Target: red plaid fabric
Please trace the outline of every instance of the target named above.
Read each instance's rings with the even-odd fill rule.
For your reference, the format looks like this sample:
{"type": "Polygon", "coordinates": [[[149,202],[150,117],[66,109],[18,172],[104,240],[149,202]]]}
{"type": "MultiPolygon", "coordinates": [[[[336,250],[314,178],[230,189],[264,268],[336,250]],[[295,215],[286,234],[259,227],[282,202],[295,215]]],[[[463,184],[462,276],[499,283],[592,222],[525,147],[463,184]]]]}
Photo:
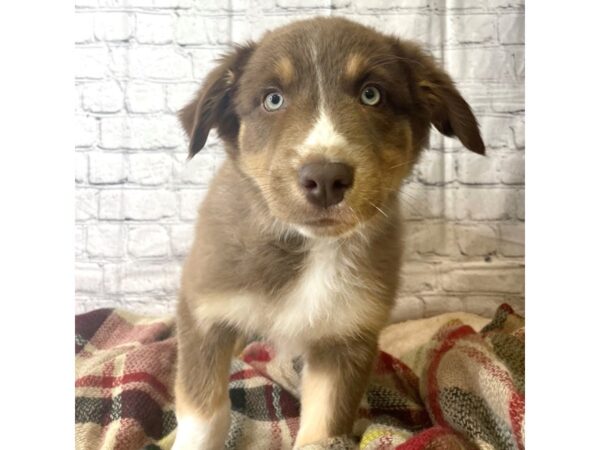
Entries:
{"type": "MultiPolygon", "coordinates": [[[[367,394],[363,399],[355,426],[355,437],[341,437],[306,447],[308,449],[343,448],[380,449],[523,449],[524,377],[524,320],[512,312],[508,305],[502,305],[492,322],[479,333],[459,323],[452,322],[441,328],[431,342],[411,355],[412,368],[384,352],[380,353],[367,394]]],[[[76,441],[78,449],[156,450],[171,448],[176,428],[172,390],[176,353],[172,319],[141,317],[124,311],[103,309],[76,316],[76,441]]],[[[300,379],[301,360],[279,360],[270,346],[255,341],[233,362],[230,378],[230,396],[232,404],[232,424],[226,446],[230,449],[284,449],[292,447],[299,425],[298,387],[300,379]]]]}

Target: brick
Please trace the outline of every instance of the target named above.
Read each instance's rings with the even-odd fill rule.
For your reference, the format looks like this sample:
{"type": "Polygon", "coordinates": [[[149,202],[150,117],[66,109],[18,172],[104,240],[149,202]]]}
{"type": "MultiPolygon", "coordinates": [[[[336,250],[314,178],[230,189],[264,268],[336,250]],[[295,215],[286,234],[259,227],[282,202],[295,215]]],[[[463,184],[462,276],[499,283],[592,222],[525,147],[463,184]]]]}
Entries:
{"type": "Polygon", "coordinates": [[[104,47],[86,46],[77,46],[75,49],[75,78],[101,79],[108,75],[107,70],[109,64],[108,53],[107,49],[104,47]]]}
{"type": "Polygon", "coordinates": [[[162,185],[168,182],[171,178],[173,165],[172,158],[168,155],[160,153],[137,153],[129,156],[129,166],[128,181],[142,185],[162,185]]]}
{"type": "MultiPolygon", "coordinates": [[[[248,18],[244,16],[233,16],[231,31],[231,42],[245,42],[249,40],[257,40],[261,38],[265,32],[290,23],[296,20],[300,20],[320,15],[327,15],[325,11],[313,12],[303,11],[299,11],[292,15],[262,15],[258,17],[253,21],[248,21],[248,18]]],[[[280,13],[282,11],[276,10],[280,13]]]]}
{"type": "Polygon", "coordinates": [[[103,113],[111,113],[120,111],[123,106],[123,92],[118,82],[114,80],[108,81],[93,82],[85,83],[82,87],[82,96],[83,108],[88,111],[103,113]]]}
{"type": "Polygon", "coordinates": [[[431,32],[434,30],[441,29],[443,25],[441,16],[429,14],[416,14],[412,13],[396,14],[385,14],[385,20],[382,20],[382,16],[375,14],[347,15],[348,18],[363,25],[372,27],[383,33],[397,36],[401,38],[416,40],[426,44],[429,47],[439,46],[442,42],[442,33],[431,32]]]}
{"type": "Polygon", "coordinates": [[[259,17],[263,15],[265,11],[268,11],[274,9],[276,0],[231,0],[228,6],[234,12],[242,12],[248,14],[253,14],[259,17]]]}
{"type": "Polygon", "coordinates": [[[454,210],[455,217],[459,220],[503,220],[511,218],[515,216],[517,208],[517,200],[515,191],[505,189],[481,188],[461,188],[456,191],[455,196],[454,210]]]}
{"type": "Polygon", "coordinates": [[[97,120],[93,117],[85,115],[77,115],[75,118],[75,145],[78,147],[88,147],[93,145],[97,142],[98,128],[97,120]]]}
{"type": "Polygon", "coordinates": [[[446,209],[448,205],[447,200],[453,200],[448,198],[448,193],[444,188],[424,187],[414,183],[407,183],[402,188],[400,194],[400,203],[403,216],[407,219],[440,218],[446,216],[446,209]]]}
{"type": "Polygon", "coordinates": [[[225,151],[214,147],[205,147],[189,161],[186,154],[180,154],[176,156],[177,163],[175,171],[177,181],[183,183],[188,183],[207,186],[216,171],[216,151],[225,151]]]}
{"type": "Polygon", "coordinates": [[[418,180],[425,184],[431,184],[438,185],[448,183],[454,181],[455,177],[454,163],[454,155],[436,151],[427,150],[422,153],[419,163],[415,168],[418,180]]]}
{"type": "Polygon", "coordinates": [[[115,184],[124,182],[126,178],[123,157],[121,153],[91,152],[89,156],[90,171],[89,178],[91,184],[115,184]]]}
{"type": "Polygon", "coordinates": [[[499,113],[509,113],[524,112],[524,85],[521,81],[489,83],[477,80],[461,83],[459,89],[462,95],[472,108],[477,118],[490,112],[499,113]]]}
{"type": "Polygon", "coordinates": [[[142,225],[138,226],[133,226],[129,228],[128,239],[128,252],[135,257],[167,257],[169,254],[169,237],[167,232],[164,227],[157,225],[142,225]]]}
{"type": "MultiPolygon", "coordinates": [[[[195,5],[194,4],[194,0],[153,0],[152,4],[156,8],[167,8],[188,9],[195,5]]],[[[202,8],[204,4],[211,3],[209,2],[202,2],[202,8]]]]}
{"type": "Polygon", "coordinates": [[[523,293],[519,294],[507,294],[504,298],[504,302],[509,304],[514,310],[518,314],[525,316],[525,303],[523,293]]]}
{"type": "Polygon", "coordinates": [[[133,28],[133,20],[129,13],[115,12],[104,12],[102,13],[96,13],[94,17],[94,32],[97,39],[105,41],[126,41],[132,36],[133,28]]]}
{"type": "Polygon", "coordinates": [[[333,9],[338,10],[342,9],[347,8],[353,5],[353,1],[351,0],[331,0],[331,5],[333,9]]]}
{"type": "Polygon", "coordinates": [[[158,83],[152,83],[132,81],[127,84],[126,91],[126,103],[128,112],[143,113],[159,112],[164,110],[165,102],[165,95],[163,85],[158,83]]]}
{"type": "Polygon", "coordinates": [[[400,288],[401,292],[424,292],[437,290],[438,286],[438,273],[436,265],[432,264],[415,262],[406,262],[401,269],[401,280],[400,288]]]}
{"type": "Polygon", "coordinates": [[[172,251],[175,256],[186,256],[189,252],[193,241],[194,235],[195,226],[191,224],[186,224],[182,225],[173,225],[171,228],[171,245],[172,251]]]}
{"type": "Polygon", "coordinates": [[[423,296],[424,306],[424,317],[430,317],[444,313],[464,311],[464,306],[460,298],[458,297],[446,295],[429,295],[423,296]]]}
{"type": "Polygon", "coordinates": [[[164,44],[173,42],[174,30],[174,25],[175,21],[173,16],[169,14],[152,14],[136,13],[136,28],[135,35],[138,42],[144,44],[164,44]]]}
{"type": "Polygon", "coordinates": [[[511,132],[512,127],[516,126],[520,118],[518,117],[507,115],[485,115],[479,117],[482,138],[483,138],[487,149],[500,148],[512,148],[514,144],[513,135],[511,132]]]}
{"type": "Polygon", "coordinates": [[[491,96],[491,108],[494,112],[503,113],[507,113],[524,112],[525,108],[524,87],[524,83],[504,83],[501,85],[496,86],[491,96]]]}
{"type": "Polygon", "coordinates": [[[122,9],[126,8],[145,7],[149,7],[153,6],[154,0],[97,0],[99,4],[100,8],[105,9],[115,8],[122,9]]]}
{"type": "Polygon", "coordinates": [[[99,208],[98,216],[100,219],[119,220],[124,220],[123,207],[123,191],[119,189],[104,189],[100,191],[98,200],[99,208]]]}
{"type": "Polygon", "coordinates": [[[522,185],[525,181],[525,164],[523,152],[508,154],[502,160],[500,169],[501,181],[506,184],[517,184],[522,185]]]}
{"type": "Polygon", "coordinates": [[[75,0],[75,4],[76,8],[89,8],[96,7],[97,5],[97,0],[75,0]]]}
{"type": "Polygon", "coordinates": [[[75,225],[75,255],[77,257],[81,257],[84,255],[86,243],[85,230],[84,226],[80,225],[75,225]]]}
{"type": "Polygon", "coordinates": [[[501,264],[489,263],[453,263],[447,264],[441,270],[441,282],[444,289],[450,292],[464,292],[519,293],[523,292],[524,286],[524,266],[509,266],[501,264]]]}
{"type": "Polygon", "coordinates": [[[96,224],[87,226],[87,252],[90,257],[103,258],[113,258],[123,256],[124,239],[125,235],[123,231],[123,227],[119,224],[96,224]]]}
{"type": "Polygon", "coordinates": [[[524,256],[525,246],[525,227],[524,223],[507,223],[499,225],[499,231],[500,251],[504,256],[515,257],[520,257],[524,256]]]}
{"type": "Polygon", "coordinates": [[[132,48],[129,52],[129,75],[134,78],[162,79],[173,80],[189,78],[191,75],[191,63],[187,56],[181,52],[170,47],[158,46],[149,46],[146,45],[132,48]]]}
{"type": "Polygon", "coordinates": [[[157,190],[148,190],[127,189],[123,190],[105,190],[101,192],[99,201],[100,205],[100,218],[105,219],[132,220],[156,220],[173,217],[176,213],[176,198],[174,193],[163,189],[157,190]]]}
{"type": "Polygon", "coordinates": [[[76,212],[75,214],[76,220],[84,220],[93,219],[98,217],[98,201],[99,195],[97,190],[93,189],[88,189],[78,188],[75,192],[75,206],[76,212]]]}
{"type": "Polygon", "coordinates": [[[497,252],[498,242],[497,230],[493,226],[481,224],[456,224],[455,229],[456,240],[460,250],[463,255],[472,256],[483,256],[497,252]]]}
{"type": "Polygon", "coordinates": [[[86,263],[80,263],[82,262],[76,264],[75,271],[75,286],[76,292],[83,292],[96,293],[101,292],[103,280],[103,274],[102,269],[98,264],[86,263]]]}
{"type": "Polygon", "coordinates": [[[393,8],[408,8],[412,9],[421,8],[426,8],[428,5],[430,0],[417,0],[413,1],[405,0],[355,0],[354,3],[356,10],[373,10],[378,9],[385,10],[393,8]]]}
{"type": "Polygon", "coordinates": [[[75,42],[79,44],[80,43],[88,43],[94,41],[94,18],[93,14],[87,13],[76,13],[75,16],[74,27],[75,25],[75,42]]]}
{"type": "Polygon", "coordinates": [[[524,36],[524,14],[501,14],[498,19],[498,23],[499,39],[502,44],[524,44],[525,41],[524,36]]]}
{"type": "Polygon", "coordinates": [[[523,9],[525,5],[525,0],[490,0],[487,1],[489,8],[493,8],[495,9],[500,8],[504,8],[523,9]]]}
{"type": "MultiPolygon", "coordinates": [[[[193,79],[199,81],[204,80],[210,71],[217,66],[219,57],[226,52],[224,49],[206,48],[200,49],[186,49],[186,53],[190,56],[192,62],[193,72],[193,79]]],[[[190,98],[195,93],[196,89],[190,92],[190,98]]],[[[243,40],[241,41],[233,41],[236,42],[244,42],[243,40]]]]}
{"type": "Polygon", "coordinates": [[[108,294],[143,294],[147,293],[160,294],[176,294],[179,285],[180,269],[179,265],[170,263],[163,263],[159,264],[153,263],[142,264],[138,261],[134,263],[106,264],[105,269],[105,288],[108,294]]]}
{"type": "Polygon", "coordinates": [[[525,218],[525,192],[524,190],[520,190],[515,192],[516,204],[515,208],[516,210],[516,218],[520,220],[524,220],[525,218]]]}
{"type": "Polygon", "coordinates": [[[103,117],[100,122],[101,138],[100,142],[102,147],[108,149],[142,149],[165,148],[174,147],[183,142],[183,136],[179,125],[175,116],[169,115],[158,115],[160,116],[122,117],[103,117]]]}
{"type": "Polygon", "coordinates": [[[158,294],[154,293],[153,295],[145,294],[132,294],[123,296],[123,304],[128,306],[126,307],[133,311],[144,311],[144,314],[155,317],[168,315],[173,316],[175,315],[176,307],[176,298],[172,295],[158,294]]]}
{"type": "Polygon", "coordinates": [[[511,54],[511,61],[514,66],[515,76],[517,80],[524,82],[525,70],[525,56],[524,47],[520,47],[512,49],[511,54]]]}
{"type": "Polygon", "coordinates": [[[109,71],[112,77],[116,79],[128,79],[132,77],[130,65],[130,61],[131,45],[110,45],[108,48],[108,59],[109,71]]]}
{"type": "Polygon", "coordinates": [[[85,183],[87,180],[88,165],[87,154],[82,152],[75,152],[75,179],[76,183],[85,183]]]}
{"type": "Polygon", "coordinates": [[[142,220],[156,220],[164,218],[173,217],[176,213],[176,197],[174,193],[169,191],[163,190],[144,191],[136,190],[130,190],[125,192],[124,200],[123,202],[125,219],[142,220]]]}
{"type": "Polygon", "coordinates": [[[459,182],[467,184],[494,184],[498,182],[498,166],[496,158],[492,156],[484,156],[464,151],[457,156],[457,175],[459,182]]]}
{"type": "Polygon", "coordinates": [[[486,295],[484,296],[481,295],[477,296],[468,296],[461,298],[466,312],[490,318],[494,317],[498,307],[505,302],[505,297],[500,295],[486,295]]]}
{"type": "Polygon", "coordinates": [[[515,148],[521,150],[525,148],[525,134],[524,130],[525,124],[523,117],[518,117],[511,126],[513,141],[515,148]]]}
{"type": "Polygon", "coordinates": [[[432,0],[433,2],[432,6],[436,9],[442,10],[447,9],[452,11],[455,10],[483,9],[487,7],[486,0],[432,0]]]}
{"type": "Polygon", "coordinates": [[[394,323],[407,320],[419,319],[424,317],[425,305],[422,299],[416,296],[402,295],[396,301],[390,315],[390,322],[394,323]]]}
{"type": "Polygon", "coordinates": [[[175,38],[178,43],[184,45],[188,44],[215,45],[224,45],[230,42],[230,25],[228,17],[189,15],[178,16],[175,28],[175,38]]]}
{"type": "Polygon", "coordinates": [[[449,74],[454,78],[462,81],[477,80],[483,81],[512,82],[521,80],[517,75],[514,58],[515,50],[513,49],[501,47],[491,47],[487,48],[453,48],[445,50],[445,58],[449,74]]]}
{"type": "Polygon", "coordinates": [[[448,34],[450,43],[464,44],[471,43],[488,43],[495,41],[496,35],[495,23],[497,18],[493,15],[476,15],[450,15],[448,34]]]}
{"type": "Polygon", "coordinates": [[[80,314],[94,310],[104,308],[110,308],[121,307],[128,304],[121,301],[121,297],[115,298],[105,298],[97,293],[87,295],[76,294],[75,299],[75,314],[80,314]]]}
{"type": "Polygon", "coordinates": [[[276,6],[283,8],[325,8],[330,6],[330,0],[276,0],[276,6]]]}
{"type": "Polygon", "coordinates": [[[203,199],[206,194],[206,190],[202,189],[184,189],[179,191],[180,205],[180,216],[182,220],[195,220],[197,216],[198,209],[203,199]]]}
{"type": "Polygon", "coordinates": [[[451,226],[446,223],[418,222],[407,222],[405,225],[405,235],[404,239],[405,247],[405,255],[410,258],[410,255],[436,255],[447,256],[453,253],[452,249],[454,241],[454,237],[451,226]]]}
{"type": "Polygon", "coordinates": [[[190,102],[194,97],[199,87],[199,83],[188,82],[184,83],[170,84],[166,85],[166,97],[167,107],[169,111],[174,113],[177,112],[190,102]]]}

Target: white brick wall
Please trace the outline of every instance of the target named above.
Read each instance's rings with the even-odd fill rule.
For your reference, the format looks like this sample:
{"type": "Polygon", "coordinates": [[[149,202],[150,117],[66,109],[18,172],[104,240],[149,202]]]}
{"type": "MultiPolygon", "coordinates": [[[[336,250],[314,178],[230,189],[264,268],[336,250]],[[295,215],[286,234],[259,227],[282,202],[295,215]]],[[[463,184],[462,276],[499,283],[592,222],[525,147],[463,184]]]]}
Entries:
{"type": "Polygon", "coordinates": [[[524,0],[235,0],[231,1],[153,0],[76,0],[76,152],[74,164],[76,186],[76,296],[78,312],[105,306],[120,306],[148,312],[172,310],[176,298],[180,266],[191,243],[197,208],[211,178],[224,156],[218,142],[212,134],[205,149],[188,163],[184,136],[174,114],[186,103],[212,65],[212,61],[230,42],[259,37],[264,30],[298,19],[318,15],[340,15],[403,37],[422,40],[448,69],[479,118],[489,155],[484,158],[469,153],[456,141],[432,133],[431,144],[404,190],[403,198],[407,227],[403,291],[394,314],[396,318],[425,316],[445,311],[465,310],[488,315],[504,300],[523,310],[524,276],[524,0]]]}

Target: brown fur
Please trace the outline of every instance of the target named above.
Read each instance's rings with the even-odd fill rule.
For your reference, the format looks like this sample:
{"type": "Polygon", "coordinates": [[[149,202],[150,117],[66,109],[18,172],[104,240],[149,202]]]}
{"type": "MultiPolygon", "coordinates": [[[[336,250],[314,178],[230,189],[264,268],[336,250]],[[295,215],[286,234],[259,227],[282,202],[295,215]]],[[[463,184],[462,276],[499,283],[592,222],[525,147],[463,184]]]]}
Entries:
{"type": "Polygon", "coordinates": [[[349,432],[376,353],[377,338],[395,298],[400,260],[399,214],[396,193],[428,140],[430,124],[448,136],[456,136],[473,152],[485,153],[475,117],[447,74],[415,44],[384,35],[344,19],[320,18],[294,23],[267,34],[260,42],[237,47],[227,54],[206,79],[196,98],[180,112],[181,123],[190,137],[190,158],[204,146],[209,130],[215,127],[226,146],[228,158],[216,175],[200,211],[195,240],[183,271],[178,318],[179,355],[176,396],[178,416],[191,413],[202,419],[227,402],[227,373],[236,338],[259,333],[304,355],[307,366],[302,391],[303,410],[298,445],[349,432]],[[339,205],[324,210],[308,203],[298,183],[298,170],[304,163],[322,160],[347,163],[354,169],[354,182],[339,205]],[[347,145],[309,145],[308,135],[324,112],[347,145]],[[384,97],[380,105],[370,107],[357,101],[366,84],[378,86],[384,97]],[[268,112],[261,106],[265,96],[275,90],[282,93],[285,104],[280,110],[268,112]],[[318,398],[316,386],[330,386],[328,403],[318,398]],[[333,222],[326,226],[312,226],[313,221],[325,218],[333,222]],[[324,420],[311,422],[306,414],[315,414],[324,420]],[[306,315],[305,324],[296,322],[306,315]]]}

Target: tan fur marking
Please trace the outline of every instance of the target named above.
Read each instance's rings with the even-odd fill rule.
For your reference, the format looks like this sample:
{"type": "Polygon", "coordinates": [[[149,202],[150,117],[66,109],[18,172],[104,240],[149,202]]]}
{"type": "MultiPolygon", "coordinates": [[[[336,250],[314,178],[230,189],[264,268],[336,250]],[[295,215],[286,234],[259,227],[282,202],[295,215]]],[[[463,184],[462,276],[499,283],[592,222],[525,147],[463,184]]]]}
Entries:
{"type": "Polygon", "coordinates": [[[230,86],[234,84],[235,82],[235,75],[233,71],[231,70],[227,70],[227,71],[225,74],[225,78],[226,84],[230,86]]]}
{"type": "Polygon", "coordinates": [[[246,130],[246,126],[244,122],[240,122],[240,125],[238,137],[238,146],[241,147],[241,143],[243,142],[244,134],[246,130]]]}
{"type": "Polygon", "coordinates": [[[280,79],[280,80],[284,86],[290,85],[293,82],[295,73],[294,67],[292,62],[288,57],[283,57],[276,62],[275,68],[276,72],[280,79]]]}
{"type": "Polygon", "coordinates": [[[360,71],[364,67],[365,59],[359,54],[354,53],[349,56],[347,60],[345,69],[345,73],[348,78],[352,79],[356,78],[360,71]]]}

